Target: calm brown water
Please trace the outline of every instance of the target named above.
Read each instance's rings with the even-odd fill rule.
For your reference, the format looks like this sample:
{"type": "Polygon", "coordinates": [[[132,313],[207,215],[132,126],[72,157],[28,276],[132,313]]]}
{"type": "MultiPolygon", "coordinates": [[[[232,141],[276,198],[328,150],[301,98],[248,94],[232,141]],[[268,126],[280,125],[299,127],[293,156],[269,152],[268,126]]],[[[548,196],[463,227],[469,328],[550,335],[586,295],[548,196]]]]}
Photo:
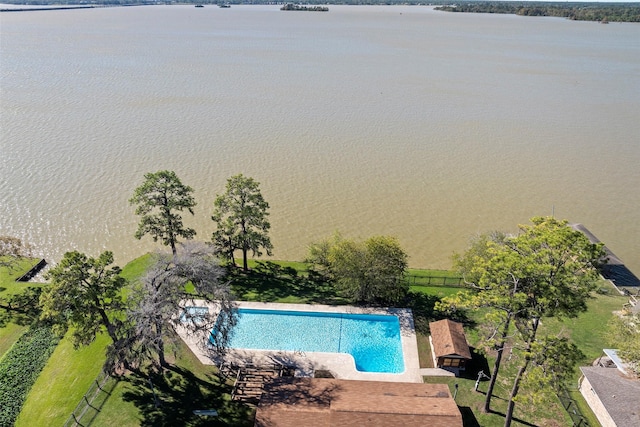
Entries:
{"type": "Polygon", "coordinates": [[[115,252],[120,264],[157,246],[149,239],[133,239],[137,219],[127,201],[145,172],[170,168],[195,189],[199,204],[193,221],[201,239],[208,239],[214,228],[210,218],[214,196],[223,191],[227,177],[241,172],[260,181],[263,194],[270,204],[275,259],[303,259],[308,243],[340,231],[347,236],[364,238],[377,234],[397,235],[415,267],[449,268],[452,251],[462,251],[471,234],[494,229],[511,231],[534,215],[551,215],[585,224],[638,274],[640,263],[640,24],[601,24],[548,18],[441,13],[426,7],[331,7],[330,13],[285,13],[276,6],[234,6],[230,9],[163,6],[0,14],[0,233],[20,236],[35,245],[45,257],[57,261],[66,250],[77,249],[96,255],[105,248],[115,252]]]}

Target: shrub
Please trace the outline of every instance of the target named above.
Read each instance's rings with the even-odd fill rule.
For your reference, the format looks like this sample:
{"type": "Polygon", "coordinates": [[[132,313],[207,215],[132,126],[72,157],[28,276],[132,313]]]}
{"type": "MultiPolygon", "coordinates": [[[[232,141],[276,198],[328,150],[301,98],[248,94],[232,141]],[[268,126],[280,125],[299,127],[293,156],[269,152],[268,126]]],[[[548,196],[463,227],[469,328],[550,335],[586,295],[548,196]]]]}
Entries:
{"type": "Polygon", "coordinates": [[[51,327],[44,325],[32,325],[5,355],[0,361],[0,426],[9,426],[14,424],[28,393],[59,341],[58,337],[53,334],[51,327]]]}

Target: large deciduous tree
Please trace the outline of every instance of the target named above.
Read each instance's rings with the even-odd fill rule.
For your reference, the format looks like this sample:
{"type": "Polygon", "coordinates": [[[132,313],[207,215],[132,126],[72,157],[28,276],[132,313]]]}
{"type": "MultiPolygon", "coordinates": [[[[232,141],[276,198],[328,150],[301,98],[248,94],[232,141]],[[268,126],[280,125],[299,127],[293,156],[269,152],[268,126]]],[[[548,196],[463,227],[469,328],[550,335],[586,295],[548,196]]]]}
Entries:
{"type": "Polygon", "coordinates": [[[404,274],[407,267],[407,256],[396,238],[387,236],[374,236],[363,242],[346,239],[337,234],[333,238],[314,243],[310,246],[308,260],[317,272],[324,275],[333,282],[341,293],[356,302],[363,303],[396,303],[406,296],[409,287],[404,280],[404,274]]]}
{"type": "Polygon", "coordinates": [[[535,354],[535,345],[538,341],[538,328],[543,317],[574,317],[587,309],[586,303],[592,291],[596,288],[599,275],[597,267],[605,257],[602,244],[592,244],[584,234],[571,228],[566,221],[559,221],[550,217],[536,217],[531,220],[533,224],[520,226],[520,234],[505,241],[505,268],[513,275],[521,278],[523,285],[517,296],[522,299],[522,309],[515,317],[515,324],[519,338],[523,345],[521,363],[516,375],[508,402],[505,423],[506,427],[511,425],[516,399],[520,385],[535,354]]]}
{"type": "MultiPolygon", "coordinates": [[[[586,303],[597,283],[598,273],[596,267],[605,258],[601,244],[592,244],[584,234],[571,228],[566,221],[559,221],[550,217],[536,217],[531,220],[534,225],[521,225],[519,235],[505,237],[503,241],[487,240],[485,251],[469,257],[467,266],[474,281],[469,284],[478,293],[465,302],[465,306],[487,307],[500,318],[502,326],[498,343],[502,349],[510,325],[514,326],[514,354],[520,361],[509,399],[505,422],[505,427],[511,424],[517,395],[522,381],[527,379],[526,374],[530,365],[536,366],[535,350],[541,339],[538,335],[540,322],[543,317],[554,317],[558,318],[573,317],[586,310],[586,303]]],[[[551,338],[541,337],[546,340],[551,338]]]]}
{"type": "Polygon", "coordinates": [[[483,411],[489,412],[492,395],[498,376],[512,321],[521,309],[517,294],[520,289],[521,279],[511,274],[508,270],[502,267],[495,271],[494,264],[498,261],[493,258],[499,255],[506,238],[506,234],[499,232],[492,232],[474,236],[464,254],[454,254],[454,268],[462,275],[464,282],[472,291],[459,293],[445,298],[436,305],[440,309],[446,311],[451,308],[458,309],[473,309],[488,306],[491,310],[486,311],[482,322],[484,331],[483,345],[496,351],[496,356],[487,391],[483,411]]]}
{"type": "Polygon", "coordinates": [[[66,253],[60,263],[51,269],[47,274],[50,284],[42,292],[40,299],[42,309],[41,318],[54,322],[58,331],[62,332],[69,326],[73,328],[74,345],[89,345],[101,331],[106,330],[115,345],[120,342],[121,315],[125,314],[121,291],[127,282],[120,274],[121,270],[118,266],[110,266],[113,262],[113,254],[108,251],[103,252],[97,259],[76,251],[66,253]]]}
{"type": "Polygon", "coordinates": [[[173,171],[164,170],[153,173],[144,174],[145,182],[135,189],[133,197],[128,201],[136,207],[135,213],[141,217],[135,236],[139,240],[146,234],[150,234],[154,241],[161,240],[163,244],[169,246],[175,256],[177,251],[176,246],[180,237],[187,239],[193,238],[196,234],[195,230],[184,226],[182,218],[179,212],[186,210],[193,215],[193,209],[196,204],[191,187],[184,185],[173,171]]]}
{"type": "Polygon", "coordinates": [[[218,352],[223,351],[232,326],[235,322],[234,305],[230,297],[230,287],[220,280],[224,272],[214,254],[214,249],[210,246],[196,242],[189,242],[182,245],[175,256],[162,253],[155,254],[153,263],[132,293],[127,317],[134,330],[135,342],[132,353],[137,365],[146,361],[156,361],[159,366],[167,366],[165,354],[168,345],[176,339],[175,327],[179,325],[188,333],[209,332],[215,327],[217,332],[215,345],[218,352]],[[195,297],[210,302],[214,302],[219,311],[193,312],[185,311],[184,303],[185,299],[195,297]]]}
{"type": "Polygon", "coordinates": [[[268,233],[270,226],[268,219],[268,211],[269,205],[264,199],[259,188],[259,183],[252,178],[239,174],[228,179],[225,193],[217,196],[214,202],[214,208],[212,219],[218,228],[213,232],[212,241],[219,251],[234,265],[234,252],[239,249],[242,253],[244,270],[248,271],[248,251],[252,252],[254,256],[261,256],[263,248],[267,255],[271,255],[272,246],[268,233]]]}

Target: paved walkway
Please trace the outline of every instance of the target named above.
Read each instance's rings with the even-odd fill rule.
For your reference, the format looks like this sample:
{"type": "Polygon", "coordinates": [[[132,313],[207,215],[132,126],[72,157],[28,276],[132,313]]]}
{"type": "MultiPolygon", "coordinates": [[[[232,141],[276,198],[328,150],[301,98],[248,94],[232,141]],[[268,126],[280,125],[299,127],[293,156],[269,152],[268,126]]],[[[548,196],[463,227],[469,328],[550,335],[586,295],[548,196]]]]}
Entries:
{"type": "Polygon", "coordinates": [[[437,368],[421,368],[419,371],[422,377],[423,376],[440,376],[455,377],[454,373],[443,369],[437,368]]]}

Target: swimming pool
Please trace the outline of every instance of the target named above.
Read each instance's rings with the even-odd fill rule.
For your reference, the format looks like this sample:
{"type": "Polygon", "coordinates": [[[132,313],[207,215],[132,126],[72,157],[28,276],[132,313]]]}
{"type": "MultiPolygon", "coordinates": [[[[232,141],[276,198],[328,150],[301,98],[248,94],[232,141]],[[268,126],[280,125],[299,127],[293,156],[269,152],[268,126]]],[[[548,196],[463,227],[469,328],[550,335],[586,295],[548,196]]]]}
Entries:
{"type": "MultiPolygon", "coordinates": [[[[233,335],[229,344],[229,348],[261,350],[277,350],[297,352],[314,352],[347,353],[353,356],[357,370],[363,372],[400,373],[404,371],[404,364],[400,332],[400,323],[398,317],[390,315],[364,314],[355,314],[327,312],[292,311],[239,308],[238,322],[233,331],[233,335]]],[[[210,339],[215,341],[215,328],[210,339]]]]}

